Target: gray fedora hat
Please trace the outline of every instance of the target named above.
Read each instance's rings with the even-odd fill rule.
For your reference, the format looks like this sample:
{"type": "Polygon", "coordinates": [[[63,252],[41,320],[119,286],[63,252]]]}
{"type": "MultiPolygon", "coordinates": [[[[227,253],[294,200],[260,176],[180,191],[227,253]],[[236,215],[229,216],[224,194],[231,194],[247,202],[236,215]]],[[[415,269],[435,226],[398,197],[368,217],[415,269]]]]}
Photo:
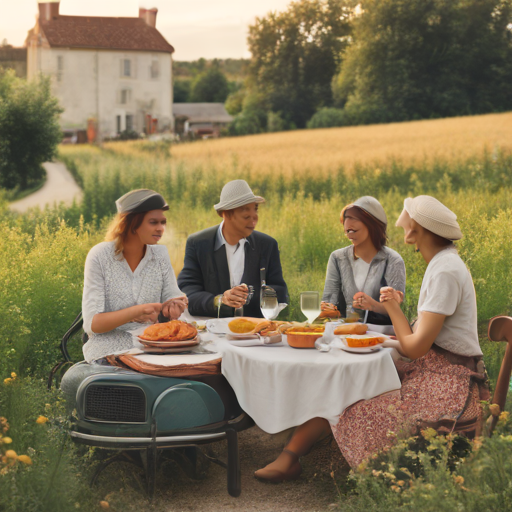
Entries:
{"type": "Polygon", "coordinates": [[[245,180],[233,180],[224,185],[220,197],[220,202],[213,207],[217,211],[231,210],[251,203],[264,203],[265,199],[262,197],[254,195],[250,187],[245,180]]]}

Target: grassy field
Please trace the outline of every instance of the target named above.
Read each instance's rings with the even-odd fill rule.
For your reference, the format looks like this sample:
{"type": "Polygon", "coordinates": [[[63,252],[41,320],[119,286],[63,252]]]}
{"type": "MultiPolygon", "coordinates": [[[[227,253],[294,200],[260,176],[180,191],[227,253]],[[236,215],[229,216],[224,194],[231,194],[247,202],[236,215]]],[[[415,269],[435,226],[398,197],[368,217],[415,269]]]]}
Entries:
{"type": "MultiPolygon", "coordinates": [[[[457,213],[464,237],[457,245],[473,276],[477,295],[481,342],[491,381],[496,381],[504,347],[484,340],[485,325],[490,316],[512,312],[512,236],[512,114],[496,115],[355,128],[293,132],[169,146],[153,142],[111,143],[103,147],[61,147],[61,155],[84,190],[83,203],[20,215],[9,212],[0,193],[0,414],[11,423],[9,448],[32,457],[33,465],[9,467],[3,476],[5,445],[0,442],[0,512],[24,510],[74,511],[79,500],[83,510],[96,510],[101,495],[87,490],[83,475],[92,469],[91,454],[78,453],[66,444],[66,421],[59,395],[46,393],[43,378],[59,358],[57,342],[80,308],[83,266],[88,249],[104,237],[105,227],[114,212],[114,200],[130,189],[144,187],[159,190],[170,204],[168,231],[164,239],[176,273],[181,269],[185,242],[189,234],[220,222],[213,209],[223,184],[234,177],[247,179],[255,191],[268,199],[261,211],[258,229],[278,239],[285,276],[292,301],[284,316],[301,320],[297,299],[303,290],[322,290],[329,253],[346,244],[339,221],[340,208],[363,194],[375,195],[382,202],[390,220],[388,244],[403,256],[407,271],[406,315],[413,318],[425,265],[420,256],[403,244],[401,231],[393,226],[406,197],[426,193],[437,197],[457,213]],[[35,424],[39,414],[49,418],[47,425],[35,424]]],[[[454,457],[452,445],[436,438],[429,439],[414,464],[424,469],[408,478],[395,471],[412,450],[404,445],[384,456],[385,475],[374,465],[348,479],[337,479],[341,510],[475,510],[489,509],[512,510],[512,492],[508,483],[512,477],[512,429],[504,416],[499,437],[472,446],[473,454],[454,457]]],[[[130,500],[118,502],[116,510],[142,510],[149,506],[139,491],[130,489],[130,500]]],[[[111,486],[120,496],[126,484],[114,479],[111,486]]]]}
{"type": "MultiPolygon", "coordinates": [[[[482,153],[485,149],[491,153],[500,148],[512,149],[512,113],[504,113],[381,125],[363,126],[297,131],[200,141],[193,144],[174,145],[171,151],[172,159],[190,169],[198,167],[214,166],[221,173],[232,170],[269,175],[280,172],[289,179],[296,173],[312,172],[320,174],[334,173],[341,167],[350,173],[359,165],[372,164],[377,168],[391,160],[424,165],[437,159],[451,161],[482,153]]],[[[121,153],[132,154],[137,153],[141,143],[133,142],[119,148],[116,143],[106,144],[106,148],[121,153]]]]}

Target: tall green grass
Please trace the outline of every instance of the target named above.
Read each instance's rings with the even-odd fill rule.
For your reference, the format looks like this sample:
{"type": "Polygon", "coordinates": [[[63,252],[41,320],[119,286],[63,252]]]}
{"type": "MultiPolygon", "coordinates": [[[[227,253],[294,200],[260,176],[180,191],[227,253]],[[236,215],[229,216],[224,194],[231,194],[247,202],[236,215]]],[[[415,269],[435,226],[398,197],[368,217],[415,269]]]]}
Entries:
{"type": "MultiPolygon", "coordinates": [[[[465,237],[456,244],[472,273],[478,300],[478,319],[483,334],[486,321],[493,315],[512,312],[512,236],[512,154],[482,155],[456,163],[439,162],[425,167],[391,162],[384,166],[360,166],[351,177],[341,169],[333,169],[329,177],[317,177],[315,170],[291,177],[260,175],[257,168],[239,168],[235,160],[229,169],[218,169],[213,162],[208,168],[187,168],[158,152],[144,151],[129,155],[87,147],[61,149],[61,155],[85,191],[83,203],[20,215],[9,212],[0,194],[0,414],[12,423],[11,433],[18,453],[34,448],[34,467],[20,467],[5,480],[0,475],[0,510],[74,510],[74,500],[100,500],[93,493],[86,498],[79,473],[80,461],[65,442],[63,417],[56,394],[46,394],[42,380],[59,357],[58,341],[80,309],[84,260],[89,249],[104,237],[105,226],[115,210],[114,200],[133,188],[147,187],[159,190],[170,203],[168,236],[165,240],[176,272],[181,269],[186,239],[191,233],[220,222],[212,207],[217,201],[224,182],[241,177],[268,200],[261,208],[258,229],[278,239],[284,275],[290,289],[291,305],[283,313],[286,318],[302,319],[297,299],[301,290],[323,290],[326,264],[332,251],[348,244],[338,219],[341,208],[361,195],[372,194],[380,199],[389,217],[389,245],[403,256],[407,271],[406,315],[413,318],[425,265],[420,255],[402,243],[403,231],[393,226],[407,195],[432,194],[457,213],[465,237]],[[47,402],[50,425],[35,425],[37,414],[45,414],[47,402]],[[1,384],[13,371],[19,374],[16,384],[1,384]]],[[[468,501],[460,489],[449,484],[444,469],[425,479],[409,502],[385,486],[377,487],[367,476],[357,483],[356,494],[341,501],[343,510],[387,510],[392,508],[433,510],[422,486],[431,483],[440,489],[429,498],[436,504],[443,494],[449,497],[444,504],[463,510],[478,510],[484,499],[468,501]]],[[[511,450],[504,440],[485,444],[485,450],[464,468],[465,476],[478,493],[493,492],[492,505],[509,504],[506,485],[478,477],[481,466],[512,475],[508,462],[500,460],[511,450]]],[[[496,379],[503,352],[502,345],[481,341],[491,379],[496,379]]]]}

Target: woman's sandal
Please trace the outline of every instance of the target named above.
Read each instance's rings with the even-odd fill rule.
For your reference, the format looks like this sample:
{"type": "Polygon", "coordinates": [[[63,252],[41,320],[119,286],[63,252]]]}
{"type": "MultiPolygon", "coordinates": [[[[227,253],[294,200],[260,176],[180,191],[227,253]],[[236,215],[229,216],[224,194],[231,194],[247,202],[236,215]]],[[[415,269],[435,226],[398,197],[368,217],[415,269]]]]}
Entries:
{"type": "Polygon", "coordinates": [[[290,455],[294,461],[294,462],[288,471],[284,472],[277,470],[264,468],[256,471],[253,475],[259,480],[274,483],[280,483],[289,480],[295,480],[299,478],[302,471],[302,467],[299,459],[299,455],[292,451],[287,449],[282,450],[290,455]]]}

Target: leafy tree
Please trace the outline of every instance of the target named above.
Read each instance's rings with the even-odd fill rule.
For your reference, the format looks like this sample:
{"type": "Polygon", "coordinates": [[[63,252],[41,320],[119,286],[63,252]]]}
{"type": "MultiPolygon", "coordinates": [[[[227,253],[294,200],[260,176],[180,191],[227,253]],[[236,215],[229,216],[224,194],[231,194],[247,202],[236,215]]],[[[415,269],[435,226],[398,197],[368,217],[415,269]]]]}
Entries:
{"type": "Polygon", "coordinates": [[[190,94],[191,84],[191,80],[183,79],[175,79],[173,85],[173,103],[184,103],[188,102],[188,99],[190,94]]]}
{"type": "Polygon", "coordinates": [[[56,99],[50,93],[50,78],[41,76],[38,80],[29,82],[16,77],[13,70],[5,71],[0,70],[0,187],[8,189],[16,188],[25,189],[41,180],[45,174],[40,164],[52,159],[56,152],[57,145],[63,137],[58,122],[58,116],[62,111],[56,99]]]}
{"type": "Polygon", "coordinates": [[[331,107],[326,107],[317,111],[307,123],[307,128],[321,128],[336,127],[343,126],[347,124],[347,119],[342,109],[335,108],[331,107]]]}
{"type": "Polygon", "coordinates": [[[229,84],[227,79],[218,66],[214,65],[197,76],[192,83],[189,97],[189,101],[194,102],[209,102],[224,103],[230,91],[229,84]]]}
{"type": "Polygon", "coordinates": [[[294,123],[297,127],[304,127],[307,121],[318,108],[332,104],[331,81],[337,70],[341,51],[347,43],[346,37],[349,33],[349,20],[355,1],[347,0],[300,0],[290,4],[287,11],[279,13],[273,12],[262,18],[257,18],[255,24],[249,27],[248,43],[252,58],[249,69],[249,78],[248,87],[255,89],[267,98],[272,112],[280,112],[286,124],[294,123]]]}
{"type": "Polygon", "coordinates": [[[378,122],[482,113],[512,109],[512,0],[362,0],[362,14],[354,19],[353,43],[345,52],[341,71],[332,84],[337,106],[344,107],[345,116],[355,123],[378,122]]]}

